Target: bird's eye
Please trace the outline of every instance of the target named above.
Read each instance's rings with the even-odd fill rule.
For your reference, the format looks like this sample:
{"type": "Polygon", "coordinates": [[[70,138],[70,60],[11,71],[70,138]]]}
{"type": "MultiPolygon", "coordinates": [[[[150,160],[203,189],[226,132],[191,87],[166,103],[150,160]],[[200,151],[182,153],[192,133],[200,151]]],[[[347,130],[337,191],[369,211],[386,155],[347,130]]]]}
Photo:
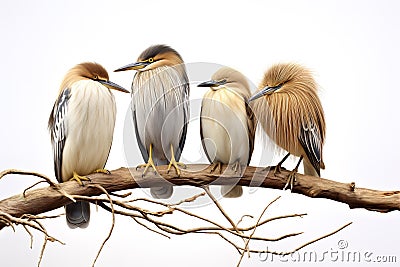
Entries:
{"type": "Polygon", "coordinates": [[[149,58],[148,61],[150,63],[154,62],[154,59],[153,58],[149,58]]]}
{"type": "Polygon", "coordinates": [[[93,79],[96,80],[98,80],[98,75],[95,75],[93,79]]]}

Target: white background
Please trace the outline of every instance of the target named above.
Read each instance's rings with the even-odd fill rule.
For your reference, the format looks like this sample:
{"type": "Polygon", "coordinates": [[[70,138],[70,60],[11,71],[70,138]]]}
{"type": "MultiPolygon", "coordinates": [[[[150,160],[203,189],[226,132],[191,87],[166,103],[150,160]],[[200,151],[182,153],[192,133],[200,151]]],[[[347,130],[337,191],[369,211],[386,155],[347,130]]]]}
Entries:
{"type": "MultiPolygon", "coordinates": [[[[165,43],[178,50],[186,62],[208,62],[231,66],[243,72],[253,83],[258,84],[265,70],[274,63],[292,61],[300,63],[312,69],[321,88],[320,97],[325,110],[327,125],[327,138],[323,153],[327,169],[321,173],[323,177],[343,182],[355,182],[356,186],[385,190],[399,189],[398,159],[399,139],[399,88],[398,84],[400,55],[399,49],[400,5],[395,1],[225,1],[36,1],[2,0],[0,12],[0,115],[0,170],[14,168],[35,171],[53,176],[53,162],[47,120],[64,74],[77,63],[94,60],[109,70],[111,80],[129,89],[134,72],[112,73],[114,69],[134,61],[143,50],[152,44],[165,43]]],[[[302,251],[317,251],[321,258],[324,251],[372,252],[372,258],[379,255],[395,255],[400,262],[400,254],[397,239],[400,234],[398,211],[382,214],[364,210],[350,210],[346,205],[327,200],[313,199],[276,190],[260,189],[255,192],[246,190],[242,198],[233,200],[222,200],[222,204],[236,221],[243,214],[258,215],[266,204],[279,195],[283,196],[265,215],[270,216],[304,212],[309,214],[301,219],[289,219],[265,226],[260,235],[275,237],[285,233],[304,231],[303,236],[268,244],[268,248],[287,251],[352,221],[352,225],[338,234],[306,248],[302,251]],[[339,240],[344,240],[349,244],[345,250],[338,250],[339,240]]],[[[115,233],[106,245],[96,266],[234,266],[240,258],[236,251],[217,237],[208,235],[174,236],[169,240],[148,231],[127,218],[117,218],[115,233]]],[[[91,225],[85,230],[69,230],[64,217],[44,222],[50,233],[65,242],[65,246],[49,242],[41,266],[90,266],[101,243],[107,235],[111,220],[109,213],[92,209],[91,225]]],[[[10,227],[0,231],[0,252],[1,266],[36,266],[43,236],[35,234],[33,249],[29,249],[29,236],[18,226],[15,234],[10,227]]],[[[127,165],[124,154],[123,133],[125,118],[129,110],[129,95],[115,93],[118,109],[113,145],[106,168],[111,170],[127,165]]],[[[36,179],[24,176],[8,176],[0,181],[0,199],[19,193],[36,179]]],[[[183,156],[189,158],[197,153],[199,158],[201,149],[194,120],[183,156]]],[[[191,210],[225,223],[213,206],[191,210]]],[[[245,258],[242,266],[265,266],[271,263],[260,261],[259,255],[252,255],[251,259],[245,258]]],[[[199,99],[205,91],[192,85],[190,98],[199,99]]],[[[262,148],[258,142],[252,163],[258,165],[262,148]]],[[[187,226],[192,224],[191,219],[176,217],[175,221],[187,226]]],[[[134,196],[144,196],[142,190],[134,190],[134,196]]],[[[325,264],[336,259],[325,256],[325,264]]],[[[50,214],[63,213],[62,208],[50,214]]],[[[277,264],[282,261],[275,257],[273,262],[277,264]]],[[[286,167],[294,167],[293,159],[286,167]]]]}

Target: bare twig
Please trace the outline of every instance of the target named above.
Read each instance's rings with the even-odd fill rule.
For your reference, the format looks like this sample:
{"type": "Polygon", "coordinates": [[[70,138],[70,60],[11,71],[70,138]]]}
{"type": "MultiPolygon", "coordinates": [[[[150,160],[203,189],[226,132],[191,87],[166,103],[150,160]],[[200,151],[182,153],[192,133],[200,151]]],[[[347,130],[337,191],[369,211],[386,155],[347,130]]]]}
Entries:
{"type": "Polygon", "coordinates": [[[169,206],[178,206],[184,203],[188,203],[193,202],[198,198],[203,196],[206,194],[203,192],[201,193],[200,193],[191,197],[187,198],[177,202],[177,203],[172,204],[169,206]]]}
{"type": "Polygon", "coordinates": [[[286,253],[286,255],[293,253],[311,244],[316,242],[333,235],[337,233],[347,227],[353,223],[351,221],[343,226],[332,232],[315,239],[308,242],[300,246],[293,251],[289,253],[286,253]]]}
{"type": "MultiPolygon", "coordinates": [[[[242,253],[238,263],[237,266],[239,266],[243,258],[246,251],[249,252],[249,248],[248,250],[250,239],[251,241],[259,224],[261,220],[261,219],[268,208],[280,198],[280,196],[278,196],[278,197],[271,201],[264,209],[261,213],[254,227],[252,232],[247,239],[246,244],[245,242],[245,247],[242,253]]],[[[288,236],[293,236],[298,234],[292,234],[288,236]]]]}
{"type": "Polygon", "coordinates": [[[30,237],[30,249],[32,249],[33,245],[33,236],[32,234],[26,225],[23,225],[24,228],[29,235],[30,237]]]}
{"type": "Polygon", "coordinates": [[[0,173],[0,179],[7,175],[13,174],[18,175],[24,175],[35,176],[44,179],[44,181],[41,181],[37,182],[31,186],[30,186],[23,191],[23,197],[26,198],[26,192],[34,187],[39,184],[44,182],[48,183],[51,187],[55,189],[63,195],[73,201],[75,201],[73,198],[62,189],[60,188],[59,184],[55,184],[49,177],[43,174],[35,172],[19,170],[15,169],[8,169],[1,172],[0,173]]]}
{"type": "Polygon", "coordinates": [[[92,185],[90,185],[88,186],[93,186],[99,188],[107,197],[109,201],[112,215],[112,224],[110,228],[109,233],[105,240],[103,242],[100,248],[92,265],[93,266],[94,266],[106,242],[108,241],[112,234],[115,224],[115,214],[114,210],[113,201],[111,197],[107,191],[101,186],[96,184],[92,185]]]}
{"type": "Polygon", "coordinates": [[[148,230],[156,233],[169,239],[171,238],[166,234],[164,234],[164,233],[151,228],[145,224],[141,222],[136,217],[132,216],[131,217],[134,221],[148,230]]]}
{"type": "Polygon", "coordinates": [[[226,212],[224,210],[218,201],[213,195],[210,190],[208,186],[204,186],[203,188],[207,194],[219,210],[221,213],[228,221],[237,232],[240,233],[236,225],[226,212]]]}
{"type": "Polygon", "coordinates": [[[53,237],[48,234],[46,228],[37,220],[48,218],[46,219],[60,217],[58,216],[45,216],[25,215],[20,218],[16,218],[8,214],[4,213],[0,211],[0,218],[4,221],[8,223],[13,229],[15,231],[14,225],[22,225],[25,230],[30,236],[30,248],[32,248],[33,242],[33,235],[29,229],[30,228],[34,229],[40,232],[44,235],[44,240],[41,251],[39,256],[38,265],[39,267],[42,260],[46,246],[48,241],[55,242],[65,245],[63,242],[53,237]]]}
{"type": "Polygon", "coordinates": [[[44,241],[42,245],[41,251],[39,257],[38,263],[37,266],[40,267],[41,262],[43,258],[44,253],[47,243],[48,239],[45,235],[44,237],[44,241]]]}
{"type": "Polygon", "coordinates": [[[56,187],[56,184],[52,182],[52,180],[48,177],[47,176],[40,173],[28,171],[19,170],[15,169],[8,169],[1,172],[0,173],[0,179],[1,179],[5,176],[10,174],[25,175],[35,176],[44,179],[50,186],[55,187],[56,187]]]}
{"type": "Polygon", "coordinates": [[[264,250],[251,250],[252,253],[266,253],[283,256],[292,254],[300,250],[309,245],[319,241],[323,239],[331,236],[335,234],[352,224],[352,222],[350,222],[333,231],[329,233],[317,238],[310,241],[296,248],[291,251],[283,252],[272,251],[264,250]]]}
{"type": "Polygon", "coordinates": [[[26,192],[34,187],[39,184],[47,182],[48,181],[39,181],[37,182],[31,186],[30,186],[23,191],[23,196],[25,199],[26,195],[26,192]]]}
{"type": "Polygon", "coordinates": [[[244,218],[248,217],[252,219],[253,218],[255,218],[251,215],[248,215],[246,214],[242,216],[239,220],[236,225],[238,226],[243,220],[244,218]]]}
{"type": "Polygon", "coordinates": [[[110,192],[109,195],[112,196],[118,197],[121,198],[125,198],[131,195],[132,193],[133,192],[129,192],[124,194],[119,194],[112,192],[110,192]]]}

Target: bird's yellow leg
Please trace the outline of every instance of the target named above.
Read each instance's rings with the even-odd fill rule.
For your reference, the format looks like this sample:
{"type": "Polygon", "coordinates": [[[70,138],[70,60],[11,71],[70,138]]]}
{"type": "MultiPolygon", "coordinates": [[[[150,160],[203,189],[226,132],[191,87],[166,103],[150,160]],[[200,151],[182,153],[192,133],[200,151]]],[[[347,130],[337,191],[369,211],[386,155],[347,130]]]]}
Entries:
{"type": "Polygon", "coordinates": [[[85,176],[82,176],[78,175],[74,170],[73,175],[73,176],[70,180],[70,181],[72,180],[76,180],[74,181],[78,182],[79,185],[83,186],[83,182],[81,181],[90,181],[90,179],[89,178],[85,176]]]}
{"type": "Polygon", "coordinates": [[[111,172],[109,170],[105,169],[98,169],[94,171],[94,173],[98,173],[111,174],[111,172]]]}
{"type": "Polygon", "coordinates": [[[301,156],[296,166],[289,174],[287,179],[287,183],[286,183],[284,188],[282,189],[285,190],[288,188],[289,184],[290,186],[290,191],[292,191],[294,183],[295,183],[296,179],[296,175],[298,171],[298,168],[303,158],[303,156],[301,156]]]}
{"type": "Polygon", "coordinates": [[[173,165],[175,169],[178,176],[180,176],[181,170],[180,172],[179,166],[186,168],[186,165],[184,163],[178,162],[176,160],[174,154],[174,152],[172,144],[170,146],[171,154],[171,158],[170,162],[168,166],[167,172],[168,174],[170,170],[173,165]]]}
{"type": "Polygon", "coordinates": [[[213,162],[211,165],[211,168],[210,173],[214,172],[217,168],[218,166],[219,172],[220,175],[222,172],[222,163],[219,161],[215,161],[217,162],[213,162]]]}
{"type": "Polygon", "coordinates": [[[152,158],[152,144],[150,144],[149,151],[149,158],[147,163],[145,164],[141,164],[136,167],[136,169],[145,167],[145,168],[142,174],[142,177],[146,174],[149,167],[152,167],[156,174],[157,173],[158,175],[158,172],[155,166],[154,162],[152,158]]]}

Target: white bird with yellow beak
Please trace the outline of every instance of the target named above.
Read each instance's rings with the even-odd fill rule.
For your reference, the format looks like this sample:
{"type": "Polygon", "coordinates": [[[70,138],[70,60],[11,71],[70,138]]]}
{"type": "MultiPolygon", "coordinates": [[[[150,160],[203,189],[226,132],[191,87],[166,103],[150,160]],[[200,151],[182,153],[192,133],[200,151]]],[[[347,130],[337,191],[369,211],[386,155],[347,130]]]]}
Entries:
{"type": "MultiPolygon", "coordinates": [[[[213,165],[211,171],[214,171],[218,166],[221,173],[221,164],[231,164],[234,170],[242,175],[243,168],[249,164],[254,147],[255,127],[255,118],[250,108],[247,103],[247,100],[251,95],[248,82],[245,76],[239,72],[229,67],[223,67],[213,74],[212,79],[198,85],[198,87],[210,87],[210,90],[206,92],[202,101],[200,124],[201,137],[203,146],[208,159],[213,165]]],[[[232,198],[241,196],[243,191],[241,186],[221,186],[221,194],[225,197],[232,198]]]]}
{"type": "MultiPolygon", "coordinates": [[[[68,71],[61,85],[58,97],[51,112],[48,125],[50,131],[54,157],[55,176],[60,183],[70,180],[75,180],[82,185],[82,180],[89,180],[84,176],[95,172],[109,172],[104,169],[112,143],[116,114],[116,105],[111,89],[129,93],[126,89],[110,81],[107,71],[100,64],[87,62],[79,64],[68,71]]],[[[67,223],[72,228],[87,228],[90,218],[90,208],[88,202],[78,201],[65,206],[67,223]]]]}

